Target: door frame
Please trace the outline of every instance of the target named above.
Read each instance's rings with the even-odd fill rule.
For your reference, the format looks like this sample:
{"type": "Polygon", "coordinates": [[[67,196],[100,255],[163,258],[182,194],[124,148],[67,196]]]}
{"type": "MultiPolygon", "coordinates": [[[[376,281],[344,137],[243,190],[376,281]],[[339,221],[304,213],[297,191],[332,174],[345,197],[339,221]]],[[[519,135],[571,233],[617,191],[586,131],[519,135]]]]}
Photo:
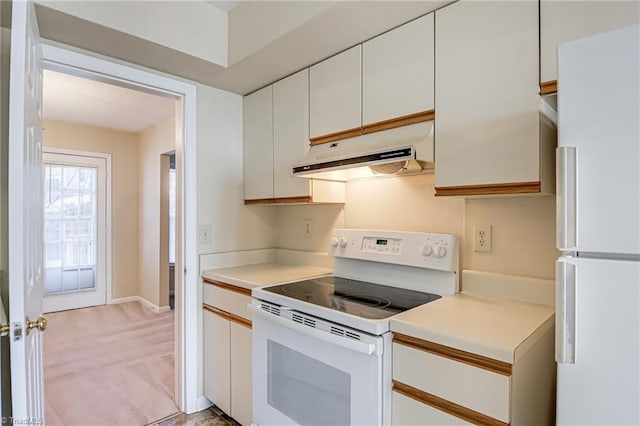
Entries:
{"type": "Polygon", "coordinates": [[[78,157],[85,157],[101,159],[105,161],[105,171],[106,175],[105,184],[105,229],[106,227],[104,250],[105,250],[104,265],[105,270],[104,274],[106,293],[106,304],[111,303],[112,297],[112,199],[111,154],[95,152],[43,146],[43,155],[48,154],[53,154],[68,155],[78,157]]]}
{"type": "Polygon", "coordinates": [[[197,220],[196,141],[196,96],[197,90],[195,84],[169,76],[162,75],[107,57],[100,58],[44,43],[42,45],[45,68],[63,70],[69,72],[75,69],[81,74],[90,74],[104,81],[155,94],[182,98],[182,108],[177,107],[177,122],[182,128],[182,132],[176,131],[176,152],[182,151],[182,168],[184,179],[182,183],[182,261],[185,274],[176,274],[175,358],[175,402],[184,413],[192,413],[210,404],[201,399],[198,390],[198,358],[197,354],[199,325],[197,319],[197,314],[200,309],[197,298],[198,275],[197,220]],[[182,275],[182,284],[178,285],[180,277],[182,275]]]}

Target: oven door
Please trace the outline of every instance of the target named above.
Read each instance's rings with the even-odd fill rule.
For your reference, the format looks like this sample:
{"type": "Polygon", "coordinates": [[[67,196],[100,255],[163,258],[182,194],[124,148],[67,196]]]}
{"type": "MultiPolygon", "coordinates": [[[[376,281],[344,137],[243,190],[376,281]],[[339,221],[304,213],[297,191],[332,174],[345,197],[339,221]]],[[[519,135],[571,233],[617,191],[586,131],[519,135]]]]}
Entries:
{"type": "Polygon", "coordinates": [[[253,328],[253,414],[254,424],[262,426],[279,425],[382,425],[383,394],[383,337],[373,336],[282,307],[255,300],[251,305],[253,328]]]}

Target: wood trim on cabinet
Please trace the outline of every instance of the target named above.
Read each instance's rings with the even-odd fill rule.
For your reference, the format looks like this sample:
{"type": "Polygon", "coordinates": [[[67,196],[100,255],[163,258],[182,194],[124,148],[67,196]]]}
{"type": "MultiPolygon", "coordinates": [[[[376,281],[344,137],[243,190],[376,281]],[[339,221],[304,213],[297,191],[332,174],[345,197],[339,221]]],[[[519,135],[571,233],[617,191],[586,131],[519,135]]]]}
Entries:
{"type": "Polygon", "coordinates": [[[428,393],[421,390],[394,380],[393,381],[393,391],[427,405],[476,425],[504,426],[508,426],[509,424],[496,419],[439,397],[428,393]]]}
{"type": "Polygon", "coordinates": [[[315,137],[309,139],[311,147],[312,146],[327,143],[350,138],[363,135],[363,131],[362,127],[358,127],[337,132],[326,135],[319,136],[315,137]]]}
{"type": "Polygon", "coordinates": [[[221,317],[222,318],[230,321],[250,329],[252,328],[252,322],[244,318],[209,305],[203,303],[203,309],[221,317]]]}
{"type": "Polygon", "coordinates": [[[450,186],[444,187],[435,187],[435,196],[464,196],[487,195],[505,195],[531,193],[541,193],[541,181],[532,181],[530,182],[520,182],[493,184],[477,185],[450,186]]]}
{"type": "Polygon", "coordinates": [[[310,196],[299,196],[297,197],[283,197],[277,198],[255,199],[245,199],[244,202],[245,205],[265,205],[284,204],[307,203],[312,203],[314,199],[310,196]]]}
{"type": "Polygon", "coordinates": [[[203,277],[202,280],[206,283],[212,285],[234,292],[248,296],[251,296],[251,291],[250,289],[231,284],[218,281],[203,277]]]}
{"type": "Polygon", "coordinates": [[[434,120],[435,116],[435,110],[427,110],[416,113],[406,115],[378,122],[367,124],[361,127],[346,130],[326,135],[310,138],[310,145],[312,146],[336,141],[390,129],[409,125],[426,121],[434,120]]]}
{"type": "Polygon", "coordinates": [[[540,95],[548,95],[557,93],[557,80],[550,80],[552,81],[541,82],[540,85],[540,95]]]}
{"type": "Polygon", "coordinates": [[[363,134],[367,134],[390,129],[409,125],[421,122],[429,121],[435,119],[435,110],[428,110],[420,112],[406,115],[383,121],[367,124],[363,126],[363,134]]]}
{"type": "Polygon", "coordinates": [[[506,376],[511,376],[512,372],[512,365],[509,363],[447,346],[427,341],[410,336],[394,332],[393,343],[400,344],[411,348],[421,350],[439,356],[463,363],[499,374],[506,376]]]}

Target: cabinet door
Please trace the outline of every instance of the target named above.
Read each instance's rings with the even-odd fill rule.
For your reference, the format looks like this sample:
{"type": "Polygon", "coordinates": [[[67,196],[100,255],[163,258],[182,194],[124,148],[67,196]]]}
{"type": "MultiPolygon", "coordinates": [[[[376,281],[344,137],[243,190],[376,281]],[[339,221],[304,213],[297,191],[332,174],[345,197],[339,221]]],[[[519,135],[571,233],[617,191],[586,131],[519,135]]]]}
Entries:
{"type": "Polygon", "coordinates": [[[352,48],[311,67],[310,72],[310,139],[349,130],[360,129],[361,125],[361,45],[352,48]]]}
{"type": "Polygon", "coordinates": [[[229,321],[205,310],[203,313],[204,321],[204,336],[203,340],[204,348],[204,392],[206,397],[226,413],[231,416],[230,373],[230,325],[229,321]]]}
{"type": "Polygon", "coordinates": [[[310,70],[306,69],[278,82],[273,85],[273,118],[274,140],[274,194],[275,198],[306,196],[310,196],[310,180],[292,177],[292,166],[302,160],[309,148],[309,83],[308,78],[310,70]]]}
{"type": "Polygon", "coordinates": [[[431,406],[417,401],[397,392],[393,392],[392,407],[392,426],[437,425],[441,426],[456,425],[473,425],[462,419],[439,410],[431,406]]]}
{"type": "Polygon", "coordinates": [[[250,328],[231,322],[230,327],[231,357],[231,378],[232,376],[231,390],[232,417],[238,422],[243,425],[250,425],[252,420],[252,360],[251,356],[252,350],[252,333],[250,328]]]}
{"type": "Polygon", "coordinates": [[[273,130],[272,107],[272,86],[269,86],[244,97],[243,106],[244,140],[244,169],[245,199],[260,199],[273,197],[273,130]]]}
{"type": "Polygon", "coordinates": [[[593,1],[540,0],[540,29],[541,82],[557,81],[557,46],[562,43],[586,37],[630,25],[640,23],[640,1],[609,1],[605,0],[593,1]]]}
{"type": "Polygon", "coordinates": [[[377,37],[363,44],[362,49],[362,94],[363,126],[374,123],[434,109],[434,14],[431,13],[377,37]]]}
{"type": "Polygon", "coordinates": [[[538,5],[536,1],[512,2],[480,2],[463,0],[436,11],[436,97],[437,123],[435,130],[436,187],[457,186],[486,187],[493,184],[513,184],[505,187],[528,184],[540,179],[539,169],[538,56],[538,5]]]}

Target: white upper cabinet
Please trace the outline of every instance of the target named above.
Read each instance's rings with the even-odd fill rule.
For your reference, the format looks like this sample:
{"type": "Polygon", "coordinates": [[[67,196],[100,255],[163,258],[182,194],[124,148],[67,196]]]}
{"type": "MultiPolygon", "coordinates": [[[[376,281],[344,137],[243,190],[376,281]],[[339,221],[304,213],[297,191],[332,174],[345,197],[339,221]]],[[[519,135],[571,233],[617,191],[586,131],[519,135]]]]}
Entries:
{"type": "Polygon", "coordinates": [[[436,58],[436,117],[435,133],[436,195],[479,195],[554,192],[554,169],[555,129],[545,120],[540,120],[538,88],[538,1],[475,2],[462,0],[436,11],[436,58]]]}
{"type": "Polygon", "coordinates": [[[434,110],[434,14],[431,13],[392,30],[366,42],[362,46],[362,126],[434,110]]]}
{"type": "Polygon", "coordinates": [[[243,98],[244,152],[244,173],[245,199],[259,199],[272,198],[274,189],[273,172],[273,132],[272,109],[272,86],[268,86],[243,98]]]}
{"type": "Polygon", "coordinates": [[[274,198],[310,196],[310,180],[291,176],[293,165],[301,161],[309,149],[309,83],[308,78],[310,70],[306,69],[273,84],[273,118],[274,140],[274,198]]]}
{"type": "Polygon", "coordinates": [[[305,69],[254,93],[244,97],[244,158],[245,204],[344,203],[345,184],[341,182],[322,181],[302,178],[292,176],[293,165],[301,161],[309,149],[309,69],[305,69]]]}
{"type": "MultiPolygon", "coordinates": [[[[541,83],[557,81],[557,48],[558,44],[639,23],[640,19],[640,1],[609,1],[605,0],[593,1],[576,1],[540,0],[540,29],[541,83]]],[[[555,87],[547,91],[555,91],[555,87]]]]}
{"type": "Polygon", "coordinates": [[[316,138],[340,132],[352,131],[358,134],[361,132],[361,89],[362,85],[361,74],[361,46],[358,45],[311,67],[309,76],[310,84],[310,138],[312,142],[316,138]]]}

